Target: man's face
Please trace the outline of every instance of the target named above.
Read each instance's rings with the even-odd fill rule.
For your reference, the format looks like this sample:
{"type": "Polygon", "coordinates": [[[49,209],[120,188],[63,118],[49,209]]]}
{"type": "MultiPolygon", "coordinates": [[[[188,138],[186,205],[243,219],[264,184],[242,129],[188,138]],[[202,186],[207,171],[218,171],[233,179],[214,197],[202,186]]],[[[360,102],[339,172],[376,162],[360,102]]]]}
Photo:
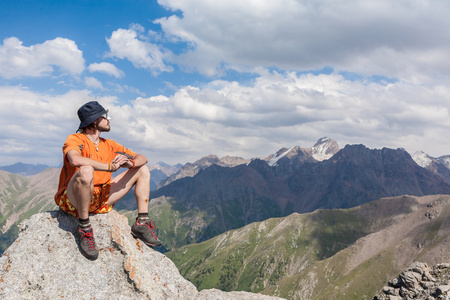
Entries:
{"type": "Polygon", "coordinates": [[[96,126],[98,131],[99,130],[101,132],[109,132],[110,130],[110,122],[106,118],[102,116],[103,117],[99,117],[96,121],[96,126]]]}

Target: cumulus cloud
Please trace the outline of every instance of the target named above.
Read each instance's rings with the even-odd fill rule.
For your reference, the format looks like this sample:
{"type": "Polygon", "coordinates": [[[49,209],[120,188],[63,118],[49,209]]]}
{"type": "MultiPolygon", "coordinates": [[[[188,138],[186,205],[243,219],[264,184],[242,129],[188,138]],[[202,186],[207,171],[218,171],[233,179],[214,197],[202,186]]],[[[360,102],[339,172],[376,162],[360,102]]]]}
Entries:
{"type": "Polygon", "coordinates": [[[158,3],[173,11],[182,10],[182,14],[161,18],[155,22],[160,24],[167,37],[187,43],[186,52],[177,57],[179,63],[209,75],[218,74],[225,68],[233,68],[241,70],[262,66],[267,67],[273,66],[286,70],[311,70],[331,66],[337,70],[345,70],[369,76],[376,74],[391,77],[401,77],[407,80],[415,81],[420,77],[442,75],[449,76],[449,64],[445,58],[450,49],[450,37],[443,28],[449,28],[450,20],[447,16],[450,11],[450,3],[446,1],[392,1],[388,0],[370,1],[365,0],[349,1],[313,1],[291,0],[245,1],[233,0],[219,3],[206,0],[159,0],[158,3]]]}
{"type": "Polygon", "coordinates": [[[411,152],[422,150],[432,155],[442,155],[447,153],[436,153],[437,149],[448,149],[450,143],[436,138],[436,131],[443,134],[450,129],[450,121],[447,101],[449,89],[443,86],[432,88],[400,82],[388,84],[352,82],[339,75],[299,75],[295,73],[281,74],[274,72],[267,72],[248,86],[243,86],[236,82],[214,81],[202,88],[186,86],[170,97],[162,96],[138,98],[129,105],[111,107],[116,134],[129,144],[148,154],[152,161],[165,160],[172,163],[195,160],[204,155],[212,153],[219,155],[237,155],[245,157],[263,157],[283,147],[295,146],[310,147],[319,137],[328,136],[338,141],[340,145],[362,143],[370,147],[402,147],[411,152]]]}
{"type": "Polygon", "coordinates": [[[64,94],[54,96],[33,92],[18,86],[1,86],[0,91],[0,103],[9,103],[5,109],[0,110],[0,125],[3,129],[0,135],[0,165],[6,165],[18,161],[32,163],[41,163],[56,166],[62,161],[61,147],[67,135],[75,132],[80,124],[76,112],[81,105],[92,100],[96,100],[109,107],[118,100],[113,97],[96,97],[86,90],[70,91],[64,94]]]}
{"type": "Polygon", "coordinates": [[[21,87],[0,87],[0,103],[12,103],[5,109],[0,111],[0,126],[4,129],[0,135],[0,164],[29,155],[40,157],[47,163],[61,160],[61,146],[67,136],[78,128],[77,109],[87,101],[96,100],[110,110],[112,130],[104,136],[114,139],[138,152],[147,155],[151,162],[163,161],[172,163],[192,161],[209,154],[242,156],[246,158],[267,156],[281,148],[293,146],[310,147],[321,137],[327,136],[336,140],[340,145],[361,143],[373,148],[389,147],[394,148],[402,147],[411,152],[421,150],[433,156],[449,154],[450,142],[443,138],[450,129],[450,118],[448,104],[450,89],[445,85],[427,86],[402,82],[385,84],[350,81],[338,74],[322,75],[271,72],[267,71],[250,84],[242,85],[237,82],[216,80],[202,87],[185,86],[170,96],[139,97],[128,104],[121,104],[113,97],[99,98],[87,91],[71,91],[63,95],[50,96],[29,91],[21,87]]]}
{"type": "Polygon", "coordinates": [[[108,75],[113,76],[116,78],[121,78],[124,76],[124,72],[116,67],[116,66],[110,63],[104,62],[100,63],[93,63],[88,66],[88,70],[91,72],[99,72],[104,73],[108,75]]]}
{"type": "MultiPolygon", "coordinates": [[[[314,1],[292,0],[244,1],[230,0],[225,3],[202,0],[158,0],[160,4],[173,11],[173,15],[155,21],[163,30],[161,35],[145,31],[142,26],[134,25],[127,29],[116,29],[107,40],[109,47],[108,57],[130,61],[136,68],[148,70],[154,74],[173,71],[172,64],[213,76],[222,74],[228,70],[253,72],[259,76],[245,83],[226,80],[216,80],[188,85],[189,80],[180,80],[185,86],[168,85],[174,90],[173,94],[145,97],[145,84],[135,88],[123,82],[107,82],[108,91],[126,92],[132,90],[141,96],[130,102],[120,102],[114,97],[96,97],[85,89],[51,96],[31,91],[24,87],[0,86],[0,103],[13,103],[0,112],[0,165],[32,155],[48,162],[61,157],[61,146],[67,135],[74,132],[78,126],[76,111],[86,101],[97,100],[110,110],[112,129],[107,136],[149,157],[151,162],[164,161],[171,163],[193,161],[208,154],[263,157],[283,147],[295,146],[311,147],[318,138],[325,136],[335,139],[341,147],[346,144],[361,143],[373,148],[402,147],[411,152],[421,150],[433,156],[449,154],[450,142],[444,138],[450,130],[450,89],[447,84],[450,69],[447,57],[450,36],[441,28],[448,28],[450,2],[442,1],[314,1]],[[364,78],[373,75],[381,75],[394,80],[374,81],[364,78]],[[331,74],[320,74],[309,70],[319,70],[326,66],[334,70],[331,74]],[[161,45],[175,48],[181,44],[184,48],[173,53],[161,45]],[[349,80],[349,73],[358,79],[349,80]]],[[[6,78],[49,75],[57,67],[66,73],[79,74],[83,71],[84,61],[74,42],[60,38],[25,48],[17,38],[8,38],[0,48],[0,75],[6,78]]],[[[110,63],[93,63],[87,68],[91,72],[102,72],[121,79],[124,73],[110,63]]],[[[93,77],[85,77],[84,84],[93,89],[104,89],[103,84],[93,77]]]]}
{"type": "Polygon", "coordinates": [[[110,48],[109,57],[115,57],[121,59],[127,59],[137,68],[147,69],[156,74],[163,72],[169,72],[173,70],[172,66],[167,65],[165,61],[169,58],[170,52],[161,48],[156,44],[151,43],[143,38],[142,28],[138,26],[135,26],[130,29],[119,29],[113,32],[111,36],[107,41],[110,48]]]}
{"type": "Polygon", "coordinates": [[[27,47],[23,45],[22,41],[15,37],[5,38],[0,48],[0,77],[9,78],[29,76],[34,77],[47,76],[53,73],[55,66],[63,73],[74,75],[80,74],[84,69],[84,61],[82,53],[78,48],[74,41],[60,37],[27,47]]]}
{"type": "Polygon", "coordinates": [[[103,90],[104,88],[102,83],[97,79],[93,77],[85,77],[85,82],[86,86],[93,88],[99,89],[103,90]]]}

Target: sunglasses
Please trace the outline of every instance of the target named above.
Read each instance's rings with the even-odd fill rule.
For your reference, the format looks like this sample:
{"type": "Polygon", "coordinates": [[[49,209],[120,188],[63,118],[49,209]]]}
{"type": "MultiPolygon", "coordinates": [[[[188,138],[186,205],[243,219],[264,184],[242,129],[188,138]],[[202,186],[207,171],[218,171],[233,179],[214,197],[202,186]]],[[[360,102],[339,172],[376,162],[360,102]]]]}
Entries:
{"type": "Polygon", "coordinates": [[[100,116],[108,120],[112,120],[111,119],[109,115],[109,111],[107,108],[106,113],[105,113],[100,116]]]}

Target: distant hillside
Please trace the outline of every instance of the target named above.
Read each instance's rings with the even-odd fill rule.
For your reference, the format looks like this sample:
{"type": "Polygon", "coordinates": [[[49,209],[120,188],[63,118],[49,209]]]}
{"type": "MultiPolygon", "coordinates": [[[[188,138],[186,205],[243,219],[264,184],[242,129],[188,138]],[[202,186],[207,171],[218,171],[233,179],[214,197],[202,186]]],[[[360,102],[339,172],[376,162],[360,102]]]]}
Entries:
{"type": "Polygon", "coordinates": [[[160,182],[157,188],[167,185],[172,182],[179,179],[187,177],[192,177],[202,170],[206,169],[212,165],[216,165],[224,167],[232,167],[237,166],[243,164],[248,164],[251,160],[246,159],[239,157],[235,157],[227,156],[220,158],[215,155],[208,155],[198,160],[193,163],[188,163],[183,166],[181,166],[177,172],[175,172],[160,182]]]}
{"type": "Polygon", "coordinates": [[[0,166],[0,170],[2,170],[11,173],[17,174],[23,176],[31,176],[40,173],[49,167],[48,165],[38,164],[26,164],[19,162],[17,163],[12,165],[4,166],[0,166]]]}
{"type": "Polygon", "coordinates": [[[372,150],[362,145],[347,145],[328,160],[318,161],[306,150],[299,148],[292,148],[288,155],[279,158],[273,166],[262,160],[253,160],[249,165],[243,164],[231,168],[214,165],[200,171],[194,176],[179,179],[151,193],[150,210],[159,226],[169,249],[177,248],[185,244],[203,241],[229,230],[242,227],[248,224],[274,217],[286,216],[294,212],[302,213],[311,212],[317,209],[350,208],[385,197],[390,197],[408,194],[418,196],[438,194],[450,194],[450,185],[439,176],[417,165],[408,153],[400,149],[390,149],[372,150]]]}
{"type": "Polygon", "coordinates": [[[19,222],[30,217],[35,213],[42,212],[56,208],[53,198],[57,188],[59,177],[59,169],[55,168],[49,168],[44,171],[36,175],[25,177],[4,171],[0,171],[0,228],[1,232],[0,241],[0,254],[17,238],[18,232],[17,226],[19,222]]]}
{"type": "Polygon", "coordinates": [[[279,296],[289,299],[370,299],[392,278],[412,262],[418,260],[432,265],[437,263],[450,261],[450,195],[436,195],[421,197],[403,196],[392,198],[385,198],[350,209],[319,210],[311,213],[301,214],[295,213],[286,217],[271,219],[251,224],[239,229],[227,232],[202,243],[185,246],[165,254],[174,261],[182,274],[200,289],[218,288],[226,291],[243,290],[279,296]]]}
{"type": "Polygon", "coordinates": [[[167,174],[162,171],[159,169],[153,169],[152,171],[151,169],[150,190],[152,191],[156,190],[160,182],[165,179],[168,178],[167,174]]]}
{"type": "Polygon", "coordinates": [[[181,164],[171,165],[167,164],[163,162],[158,162],[157,164],[153,165],[150,164],[149,167],[151,174],[151,183],[150,181],[151,187],[150,185],[151,191],[152,191],[156,190],[160,184],[162,182],[166,180],[171,176],[172,176],[178,172],[183,167],[181,164]]]}

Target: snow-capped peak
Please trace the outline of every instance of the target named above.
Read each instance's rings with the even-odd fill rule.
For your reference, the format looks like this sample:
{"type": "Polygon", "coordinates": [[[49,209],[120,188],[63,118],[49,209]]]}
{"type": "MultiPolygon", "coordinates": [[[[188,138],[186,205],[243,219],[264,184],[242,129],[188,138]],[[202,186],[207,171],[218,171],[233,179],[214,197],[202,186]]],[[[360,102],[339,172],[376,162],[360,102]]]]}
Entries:
{"type": "Polygon", "coordinates": [[[421,151],[417,151],[411,155],[414,161],[420,166],[424,168],[428,167],[431,162],[432,162],[432,158],[428,155],[425,153],[421,151]]]}
{"type": "Polygon", "coordinates": [[[330,158],[339,151],[339,147],[335,141],[327,137],[323,137],[318,140],[316,144],[312,147],[311,152],[313,158],[319,161],[321,161],[326,160],[330,158]]]}
{"type": "Polygon", "coordinates": [[[277,164],[278,160],[287,155],[291,150],[295,148],[296,147],[292,147],[283,152],[281,151],[277,152],[267,163],[271,166],[273,166],[277,164]]]}

